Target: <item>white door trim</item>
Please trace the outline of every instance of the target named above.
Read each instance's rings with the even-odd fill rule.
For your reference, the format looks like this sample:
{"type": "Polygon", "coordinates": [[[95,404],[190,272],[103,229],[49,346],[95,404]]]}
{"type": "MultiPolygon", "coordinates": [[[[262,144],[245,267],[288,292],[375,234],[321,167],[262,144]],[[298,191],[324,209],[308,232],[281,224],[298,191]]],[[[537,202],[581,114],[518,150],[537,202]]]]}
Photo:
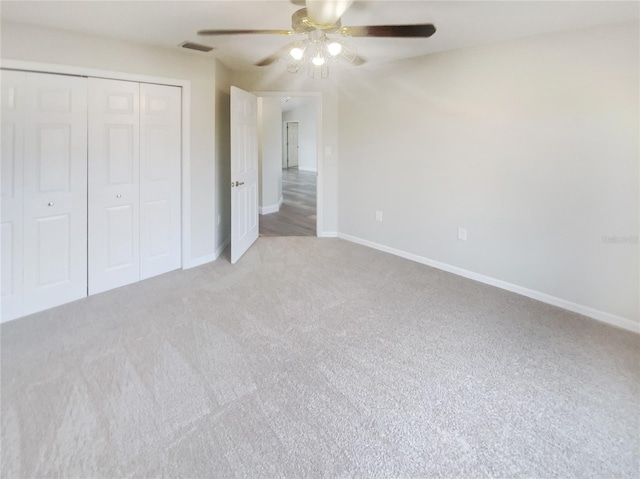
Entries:
{"type": "Polygon", "coordinates": [[[190,80],[185,80],[128,73],[74,66],[15,60],[1,59],[0,64],[1,69],[59,74],[139,82],[182,87],[182,120],[181,151],[181,225],[182,269],[187,269],[202,264],[198,258],[191,260],[191,209],[190,200],[191,196],[190,167],[190,114],[191,84],[190,80]]]}
{"type": "Polygon", "coordinates": [[[317,109],[317,118],[316,122],[317,128],[317,139],[316,143],[317,149],[316,157],[317,171],[316,202],[316,214],[317,218],[316,227],[316,236],[321,237],[326,236],[323,227],[323,212],[324,208],[323,201],[323,176],[324,164],[323,129],[323,113],[322,109],[323,103],[323,99],[322,92],[279,91],[252,91],[253,94],[259,97],[307,97],[316,98],[317,109]]]}

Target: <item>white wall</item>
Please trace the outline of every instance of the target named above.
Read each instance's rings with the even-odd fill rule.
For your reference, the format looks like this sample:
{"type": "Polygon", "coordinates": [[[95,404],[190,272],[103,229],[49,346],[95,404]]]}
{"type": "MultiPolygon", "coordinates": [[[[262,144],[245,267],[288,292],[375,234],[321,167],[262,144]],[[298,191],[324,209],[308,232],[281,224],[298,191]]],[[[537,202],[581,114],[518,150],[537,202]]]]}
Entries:
{"type": "Polygon", "coordinates": [[[231,227],[231,192],[230,183],[231,179],[230,168],[230,71],[221,63],[216,61],[215,88],[216,92],[215,109],[215,141],[216,155],[215,168],[216,226],[216,236],[215,247],[218,254],[230,239],[231,227]]]}
{"type": "Polygon", "coordinates": [[[282,151],[281,137],[282,133],[282,125],[281,121],[282,115],[281,102],[280,98],[274,97],[258,98],[259,146],[259,180],[260,184],[259,205],[261,214],[266,213],[272,213],[278,211],[282,194],[282,169],[281,165],[282,151]]]}
{"type": "Polygon", "coordinates": [[[323,202],[318,204],[318,212],[320,228],[319,236],[335,234],[337,230],[337,176],[338,154],[337,149],[338,139],[337,134],[338,112],[337,85],[335,74],[330,80],[312,80],[302,73],[293,75],[275,66],[266,68],[261,72],[234,72],[232,76],[232,84],[247,91],[317,92],[322,94],[321,110],[322,118],[321,133],[322,143],[320,147],[324,154],[327,147],[332,153],[322,155],[322,173],[318,178],[318,188],[321,192],[323,202]]]}
{"type": "Polygon", "coordinates": [[[639,324],[639,259],[637,238],[639,233],[639,39],[638,23],[549,35],[490,46],[461,50],[389,64],[378,68],[364,67],[347,71],[341,76],[339,102],[339,232],[546,294],[613,316],[613,323],[636,328],[639,324]],[[468,241],[457,241],[457,227],[468,228],[468,241]],[[612,244],[603,237],[627,237],[627,243],[612,244]],[[375,210],[383,211],[383,222],[375,222],[375,210]]]}
{"type": "Polygon", "coordinates": [[[299,145],[298,158],[298,167],[300,170],[313,171],[317,171],[317,102],[313,99],[308,99],[300,105],[293,109],[283,112],[282,117],[283,122],[292,121],[298,122],[298,141],[299,145]]]}
{"type": "Polygon", "coordinates": [[[59,30],[2,22],[0,57],[7,59],[68,65],[187,80],[191,81],[191,249],[192,261],[211,258],[216,250],[215,174],[216,147],[215,142],[216,88],[216,62],[214,58],[190,53],[114,40],[102,37],[59,30]]]}

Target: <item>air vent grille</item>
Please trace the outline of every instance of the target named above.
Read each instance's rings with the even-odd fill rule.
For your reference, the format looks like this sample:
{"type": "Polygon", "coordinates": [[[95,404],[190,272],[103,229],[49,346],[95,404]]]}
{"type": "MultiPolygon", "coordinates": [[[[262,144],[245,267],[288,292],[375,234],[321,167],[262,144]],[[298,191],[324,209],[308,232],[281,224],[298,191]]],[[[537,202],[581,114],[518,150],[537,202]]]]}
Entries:
{"type": "Polygon", "coordinates": [[[179,45],[183,48],[199,51],[204,52],[209,52],[213,50],[214,48],[209,46],[196,43],[187,41],[185,42],[184,42],[179,45]]]}

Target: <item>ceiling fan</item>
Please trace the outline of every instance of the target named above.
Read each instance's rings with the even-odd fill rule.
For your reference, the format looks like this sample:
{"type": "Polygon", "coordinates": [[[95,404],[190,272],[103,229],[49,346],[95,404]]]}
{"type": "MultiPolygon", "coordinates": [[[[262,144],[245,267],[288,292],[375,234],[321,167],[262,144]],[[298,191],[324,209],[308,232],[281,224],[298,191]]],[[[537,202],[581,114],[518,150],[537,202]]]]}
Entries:
{"type": "Polygon", "coordinates": [[[307,7],[297,10],[292,16],[292,25],[290,30],[255,30],[251,29],[231,30],[200,30],[197,34],[205,36],[257,34],[271,34],[287,36],[304,35],[306,38],[292,42],[273,54],[256,63],[257,66],[268,66],[276,61],[289,72],[297,73],[303,65],[308,64],[308,75],[313,78],[328,78],[328,61],[361,65],[366,61],[356,54],[355,49],[342,38],[369,37],[414,38],[426,38],[432,36],[437,29],[431,24],[356,26],[342,26],[341,17],[353,3],[352,0],[291,0],[294,4],[307,7]]]}

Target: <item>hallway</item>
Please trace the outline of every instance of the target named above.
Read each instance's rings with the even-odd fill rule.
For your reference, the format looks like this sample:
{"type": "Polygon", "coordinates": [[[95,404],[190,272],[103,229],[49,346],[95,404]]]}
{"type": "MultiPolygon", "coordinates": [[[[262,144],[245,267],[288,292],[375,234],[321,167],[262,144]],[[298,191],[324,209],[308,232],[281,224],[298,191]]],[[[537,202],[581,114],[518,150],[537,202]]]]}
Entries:
{"type": "Polygon", "coordinates": [[[259,216],[259,234],[266,237],[285,236],[316,236],[316,184],[317,172],[299,170],[296,168],[282,169],[283,174],[282,179],[283,203],[278,212],[259,216]]]}

